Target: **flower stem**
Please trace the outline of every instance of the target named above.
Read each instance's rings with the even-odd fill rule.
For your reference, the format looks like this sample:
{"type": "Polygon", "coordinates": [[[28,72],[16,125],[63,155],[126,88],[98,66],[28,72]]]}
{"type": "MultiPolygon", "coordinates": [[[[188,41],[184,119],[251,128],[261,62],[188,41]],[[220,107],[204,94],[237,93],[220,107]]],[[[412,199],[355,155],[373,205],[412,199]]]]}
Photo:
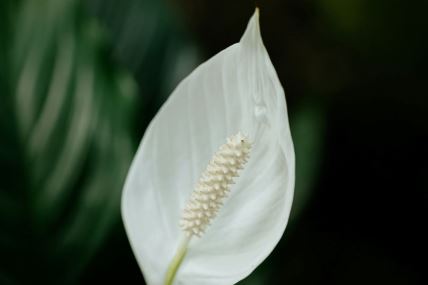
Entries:
{"type": "Polygon", "coordinates": [[[181,243],[167,270],[165,278],[165,285],[172,285],[176,274],[187,252],[187,247],[189,242],[191,238],[191,236],[186,236],[186,237],[181,243]]]}

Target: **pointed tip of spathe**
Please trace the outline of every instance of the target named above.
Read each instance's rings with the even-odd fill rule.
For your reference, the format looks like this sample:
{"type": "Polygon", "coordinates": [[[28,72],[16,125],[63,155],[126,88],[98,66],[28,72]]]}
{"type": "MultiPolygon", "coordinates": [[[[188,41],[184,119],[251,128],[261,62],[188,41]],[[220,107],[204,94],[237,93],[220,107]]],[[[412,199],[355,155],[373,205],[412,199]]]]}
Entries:
{"type": "Polygon", "coordinates": [[[259,12],[260,10],[258,6],[256,6],[255,9],[254,16],[258,17],[257,18],[257,20],[259,16],[259,12]]]}
{"type": "Polygon", "coordinates": [[[246,29],[240,41],[243,45],[253,45],[258,42],[261,42],[260,26],[259,21],[259,9],[256,5],[255,11],[249,21],[246,29]]]}
{"type": "Polygon", "coordinates": [[[254,30],[256,32],[260,34],[260,27],[259,18],[260,10],[258,6],[256,6],[253,14],[249,21],[249,23],[247,27],[247,31],[251,25],[254,30]]]}

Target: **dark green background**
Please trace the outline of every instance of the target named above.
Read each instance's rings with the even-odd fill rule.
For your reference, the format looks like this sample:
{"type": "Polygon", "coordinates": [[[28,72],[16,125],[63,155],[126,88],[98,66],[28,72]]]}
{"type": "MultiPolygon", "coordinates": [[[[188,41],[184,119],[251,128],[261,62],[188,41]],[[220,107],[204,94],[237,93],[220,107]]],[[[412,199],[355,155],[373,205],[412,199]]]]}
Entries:
{"type": "Polygon", "coordinates": [[[126,0],[1,0],[0,5],[0,284],[143,284],[143,279],[129,246],[120,217],[120,194],[127,170],[146,126],[178,82],[200,63],[231,44],[239,40],[256,5],[260,8],[262,34],[267,49],[286,91],[297,162],[296,190],[291,219],[283,239],[268,259],[249,277],[238,284],[426,284],[426,230],[428,178],[428,127],[427,80],[428,48],[427,1],[371,0],[274,0],[270,1],[126,0]]]}

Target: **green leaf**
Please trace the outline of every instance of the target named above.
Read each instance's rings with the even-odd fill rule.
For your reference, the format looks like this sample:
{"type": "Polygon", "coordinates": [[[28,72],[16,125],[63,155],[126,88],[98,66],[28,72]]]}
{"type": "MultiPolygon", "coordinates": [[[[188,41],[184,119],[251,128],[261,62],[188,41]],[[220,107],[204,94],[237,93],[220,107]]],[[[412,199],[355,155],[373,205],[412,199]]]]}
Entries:
{"type": "Polygon", "coordinates": [[[119,211],[121,188],[133,154],[132,127],[136,87],[130,76],[112,65],[108,56],[104,34],[94,19],[86,14],[78,2],[73,0],[60,1],[52,0],[29,1],[7,6],[3,13],[17,17],[3,18],[1,39],[8,39],[8,45],[1,48],[2,69],[6,68],[8,77],[1,80],[0,168],[2,175],[0,183],[0,224],[2,228],[0,239],[1,264],[0,284],[67,284],[75,282],[82,271],[120,218],[119,211]]]}
{"type": "Polygon", "coordinates": [[[307,100],[300,104],[291,120],[291,126],[296,155],[296,177],[295,194],[290,219],[291,222],[295,222],[306,206],[314,189],[316,181],[317,181],[321,163],[324,143],[326,115],[324,106],[315,100],[307,100]]]}
{"type": "Polygon", "coordinates": [[[198,51],[185,29],[177,9],[172,9],[166,1],[150,0],[129,0],[125,1],[107,0],[88,0],[89,10],[96,16],[109,32],[109,38],[112,44],[114,57],[122,64],[132,71],[141,87],[142,109],[138,112],[141,117],[139,128],[142,122],[148,124],[162,104],[181,80],[186,76],[202,61],[198,51]]]}

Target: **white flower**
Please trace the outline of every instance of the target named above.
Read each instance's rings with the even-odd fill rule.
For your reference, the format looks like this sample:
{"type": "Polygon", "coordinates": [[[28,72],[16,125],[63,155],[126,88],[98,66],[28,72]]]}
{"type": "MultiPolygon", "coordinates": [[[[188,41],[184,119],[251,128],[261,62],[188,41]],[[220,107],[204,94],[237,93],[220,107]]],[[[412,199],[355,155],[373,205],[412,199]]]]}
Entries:
{"type": "Polygon", "coordinates": [[[150,124],[143,138],[128,175],[122,196],[122,214],[125,226],[132,248],[148,285],[163,285],[171,262],[178,265],[173,284],[198,285],[234,284],[249,275],[271,252],[283,234],[288,220],[294,190],[295,162],[293,146],[289,128],[284,92],[261,39],[257,9],[240,42],[229,47],[201,65],[180,83],[150,124]],[[227,195],[221,199],[215,212],[215,217],[209,220],[210,225],[199,228],[205,231],[191,236],[186,229],[186,214],[190,201],[198,195],[193,191],[204,191],[198,185],[201,175],[220,146],[224,144],[227,138],[240,132],[246,134],[252,145],[248,161],[236,176],[234,185],[227,185],[227,195]]]}

